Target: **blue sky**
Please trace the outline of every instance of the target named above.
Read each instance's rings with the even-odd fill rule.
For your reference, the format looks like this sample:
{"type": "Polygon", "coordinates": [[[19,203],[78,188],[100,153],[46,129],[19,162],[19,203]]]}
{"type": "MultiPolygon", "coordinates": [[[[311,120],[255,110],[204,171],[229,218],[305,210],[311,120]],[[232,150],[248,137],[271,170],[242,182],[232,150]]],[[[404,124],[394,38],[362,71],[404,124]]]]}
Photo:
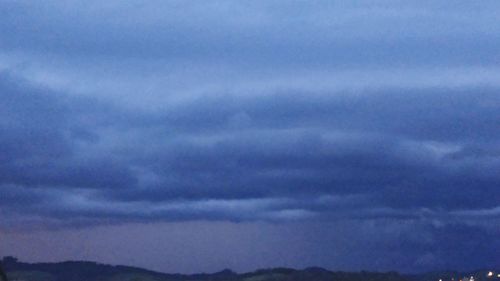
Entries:
{"type": "Polygon", "coordinates": [[[443,269],[468,269],[498,265],[500,213],[500,93],[500,31],[498,27],[499,1],[147,1],[42,1],[7,1],[0,3],[0,199],[1,231],[0,251],[29,261],[79,259],[137,265],[169,272],[213,271],[228,267],[241,271],[274,266],[302,267],[316,265],[335,270],[398,270],[409,272],[443,269]]]}

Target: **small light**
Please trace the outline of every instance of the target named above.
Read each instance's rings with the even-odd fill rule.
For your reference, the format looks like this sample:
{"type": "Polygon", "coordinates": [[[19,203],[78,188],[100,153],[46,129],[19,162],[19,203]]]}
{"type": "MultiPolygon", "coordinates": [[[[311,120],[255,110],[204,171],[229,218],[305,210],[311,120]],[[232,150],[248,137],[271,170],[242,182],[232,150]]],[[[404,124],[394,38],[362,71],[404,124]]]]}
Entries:
{"type": "Polygon", "coordinates": [[[494,273],[491,271],[489,271],[487,275],[488,277],[492,277],[494,273]]]}

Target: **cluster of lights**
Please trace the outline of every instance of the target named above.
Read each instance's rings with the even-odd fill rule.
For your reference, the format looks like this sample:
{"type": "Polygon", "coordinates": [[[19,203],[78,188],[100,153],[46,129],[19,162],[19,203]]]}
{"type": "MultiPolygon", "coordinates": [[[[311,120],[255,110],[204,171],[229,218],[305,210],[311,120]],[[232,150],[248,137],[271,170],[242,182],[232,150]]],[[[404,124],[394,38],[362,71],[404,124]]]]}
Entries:
{"type": "MultiPolygon", "coordinates": [[[[489,271],[486,276],[489,278],[494,278],[496,276],[498,278],[500,278],[500,273],[496,274],[493,271],[489,271]]],[[[474,276],[470,276],[470,278],[465,278],[457,280],[459,281],[475,281],[475,280],[474,276]]],[[[455,279],[453,278],[451,278],[451,281],[455,281],[455,279]]],[[[438,281],[444,281],[443,279],[439,279],[438,281]]]]}
{"type": "MultiPolygon", "coordinates": [[[[488,278],[494,277],[495,273],[493,271],[489,271],[487,275],[487,277],[490,277],[488,278]]],[[[499,273],[495,276],[498,278],[500,278],[500,273],[499,273]]]]}

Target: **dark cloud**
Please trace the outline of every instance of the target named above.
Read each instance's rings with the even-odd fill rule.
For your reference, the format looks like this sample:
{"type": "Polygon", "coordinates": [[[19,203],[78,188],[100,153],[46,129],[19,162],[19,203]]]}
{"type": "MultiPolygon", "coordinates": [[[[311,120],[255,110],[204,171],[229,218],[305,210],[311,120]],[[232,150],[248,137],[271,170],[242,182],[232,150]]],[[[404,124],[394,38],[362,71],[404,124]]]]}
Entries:
{"type": "Polygon", "coordinates": [[[78,155],[80,147],[94,144],[96,136],[93,132],[84,116],[96,113],[88,101],[81,101],[63,96],[46,89],[27,84],[23,80],[16,79],[6,72],[1,77],[0,85],[1,97],[3,101],[1,113],[2,120],[0,141],[2,145],[2,159],[0,183],[5,184],[18,184],[24,186],[50,186],[100,188],[133,184],[134,180],[127,171],[127,164],[118,162],[105,156],[94,158],[90,155],[78,155]]]}
{"type": "MultiPolygon", "coordinates": [[[[496,191],[500,178],[493,171],[499,167],[498,156],[478,152],[496,147],[495,118],[500,112],[498,107],[486,107],[482,102],[495,99],[494,89],[446,90],[425,89],[420,91],[389,90],[384,93],[365,93],[356,95],[300,94],[280,94],[257,98],[245,97],[239,100],[222,97],[203,103],[196,101],[163,112],[151,113],[136,112],[97,103],[93,108],[88,99],[56,98],[59,94],[4,77],[2,94],[7,102],[4,120],[14,120],[18,124],[6,123],[2,140],[5,148],[2,178],[3,184],[37,188],[49,187],[66,192],[67,188],[90,189],[92,193],[78,195],[82,208],[77,205],[61,207],[60,213],[96,217],[118,216],[127,218],[174,219],[266,219],[266,211],[274,221],[273,212],[294,212],[307,216],[330,217],[329,213],[339,212],[348,217],[413,217],[412,212],[425,208],[437,213],[495,208],[499,202],[496,191]],[[361,196],[364,200],[340,207],[326,198],[336,197],[361,196]],[[230,205],[248,202],[250,208],[234,212],[230,205]],[[126,208],[145,203],[153,204],[136,213],[126,208]],[[249,214],[264,206],[264,214],[253,217],[249,214]],[[266,204],[266,200],[285,200],[286,204],[266,204]],[[99,205],[99,212],[92,209],[93,203],[99,205]],[[93,116],[93,122],[87,121],[86,116],[93,116]]],[[[49,214],[58,214],[58,206],[51,203],[49,214]]]]}

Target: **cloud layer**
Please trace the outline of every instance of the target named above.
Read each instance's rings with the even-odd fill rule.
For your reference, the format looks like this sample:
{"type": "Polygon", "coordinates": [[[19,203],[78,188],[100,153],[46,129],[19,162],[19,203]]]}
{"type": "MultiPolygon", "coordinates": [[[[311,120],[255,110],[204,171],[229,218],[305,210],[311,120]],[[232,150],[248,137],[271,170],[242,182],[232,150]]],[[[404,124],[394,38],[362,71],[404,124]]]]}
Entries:
{"type": "MultiPolygon", "coordinates": [[[[457,5],[439,1],[412,3],[382,1],[375,4],[335,1],[292,2],[285,4],[271,1],[191,3],[179,2],[109,2],[105,5],[49,2],[33,3],[19,2],[0,3],[0,99],[0,209],[2,229],[29,228],[33,226],[68,227],[145,222],[221,221],[248,223],[346,223],[360,228],[383,221],[367,233],[379,233],[383,240],[407,241],[397,247],[413,253],[416,258],[403,262],[405,268],[457,267],[459,257],[470,251],[486,264],[491,264],[499,244],[453,247],[471,238],[493,242],[500,219],[500,129],[499,30],[495,28],[496,12],[500,7],[495,1],[457,5]],[[410,235],[413,230],[431,238],[412,243],[410,235]],[[449,253],[458,257],[445,264],[436,261],[449,253]],[[393,227],[403,235],[397,239],[383,230],[393,227]]],[[[360,241],[370,237],[358,233],[360,241]]]]}

